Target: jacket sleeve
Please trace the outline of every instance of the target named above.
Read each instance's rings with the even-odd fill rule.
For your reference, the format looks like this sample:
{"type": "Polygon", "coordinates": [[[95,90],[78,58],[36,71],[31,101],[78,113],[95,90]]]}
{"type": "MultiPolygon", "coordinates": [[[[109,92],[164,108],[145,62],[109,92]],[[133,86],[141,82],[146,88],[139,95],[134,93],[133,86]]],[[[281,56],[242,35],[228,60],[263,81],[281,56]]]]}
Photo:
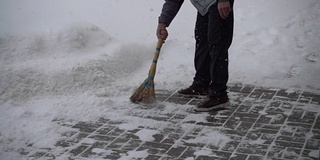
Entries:
{"type": "Polygon", "coordinates": [[[159,23],[163,23],[168,27],[174,18],[177,14],[180,9],[181,5],[183,4],[184,0],[165,0],[165,3],[163,5],[162,11],[159,17],[158,21],[159,23]]]}

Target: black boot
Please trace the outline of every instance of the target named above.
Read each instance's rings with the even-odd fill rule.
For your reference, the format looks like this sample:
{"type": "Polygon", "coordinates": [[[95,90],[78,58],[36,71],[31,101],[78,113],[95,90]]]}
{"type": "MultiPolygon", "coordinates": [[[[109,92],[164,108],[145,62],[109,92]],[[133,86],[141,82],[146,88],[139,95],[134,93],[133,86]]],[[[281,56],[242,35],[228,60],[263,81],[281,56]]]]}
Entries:
{"type": "Polygon", "coordinates": [[[198,112],[206,112],[218,109],[221,109],[227,107],[229,104],[229,99],[227,95],[222,95],[224,96],[219,96],[211,97],[209,96],[206,98],[195,107],[194,110],[198,112]]]}

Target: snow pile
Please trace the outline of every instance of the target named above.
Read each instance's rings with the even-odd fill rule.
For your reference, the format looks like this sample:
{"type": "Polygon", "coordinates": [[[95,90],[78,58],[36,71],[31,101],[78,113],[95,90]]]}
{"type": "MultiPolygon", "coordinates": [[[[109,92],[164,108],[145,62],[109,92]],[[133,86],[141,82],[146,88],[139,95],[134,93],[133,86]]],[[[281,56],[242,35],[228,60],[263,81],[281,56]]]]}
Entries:
{"type": "Polygon", "coordinates": [[[320,57],[319,53],[320,47],[318,43],[320,39],[319,23],[320,19],[320,11],[319,13],[320,3],[317,1],[308,1],[308,3],[297,1],[282,1],[277,4],[268,3],[266,7],[259,7],[262,1],[255,1],[255,2],[241,3],[237,2],[239,8],[235,11],[237,15],[235,24],[236,28],[235,38],[230,55],[230,74],[232,82],[241,82],[247,84],[254,84],[262,86],[278,87],[285,88],[294,88],[300,90],[307,90],[319,93],[319,85],[320,79],[319,74],[320,62],[319,64],[320,57]],[[285,10],[281,6],[287,6],[285,10]]]}

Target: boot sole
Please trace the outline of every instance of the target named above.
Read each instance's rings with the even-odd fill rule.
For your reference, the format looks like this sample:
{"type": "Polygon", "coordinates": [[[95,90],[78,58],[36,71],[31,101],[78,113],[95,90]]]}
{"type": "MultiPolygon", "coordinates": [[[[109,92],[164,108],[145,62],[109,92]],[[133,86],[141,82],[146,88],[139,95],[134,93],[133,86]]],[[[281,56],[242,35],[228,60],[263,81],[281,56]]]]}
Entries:
{"type": "Polygon", "coordinates": [[[188,96],[205,96],[210,95],[208,93],[204,94],[190,93],[183,93],[177,92],[178,94],[188,96]]]}
{"type": "Polygon", "coordinates": [[[206,112],[215,110],[220,109],[226,108],[230,103],[228,102],[224,102],[226,103],[222,103],[211,107],[205,108],[201,108],[195,107],[193,110],[197,112],[206,112]]]}

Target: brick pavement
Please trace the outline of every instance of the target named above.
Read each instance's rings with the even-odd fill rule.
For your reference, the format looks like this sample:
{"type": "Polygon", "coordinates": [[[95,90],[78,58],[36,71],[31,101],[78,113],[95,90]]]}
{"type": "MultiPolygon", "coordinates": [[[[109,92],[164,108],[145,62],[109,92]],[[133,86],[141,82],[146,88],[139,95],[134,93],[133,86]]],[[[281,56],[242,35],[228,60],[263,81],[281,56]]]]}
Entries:
{"type": "MultiPolygon", "coordinates": [[[[292,92],[281,89],[274,89],[234,84],[229,87],[229,95],[231,99],[231,104],[227,109],[208,113],[193,113],[190,107],[200,101],[204,97],[191,97],[179,95],[175,92],[157,91],[157,101],[166,102],[158,106],[137,106],[125,115],[130,117],[143,119],[140,126],[128,129],[119,126],[125,122],[104,117],[94,122],[72,122],[65,120],[55,121],[61,126],[73,128],[70,132],[65,133],[57,143],[55,149],[31,149],[27,147],[19,152],[30,159],[126,159],[145,159],[150,160],[185,159],[189,160],[224,159],[255,160],[270,159],[274,160],[291,159],[319,160],[320,132],[320,95],[304,92],[292,92]],[[219,133],[230,139],[224,144],[213,144],[209,133],[219,133]],[[166,105],[171,103],[180,104],[187,107],[178,107],[166,113],[166,105]],[[143,131],[153,137],[145,140],[139,135],[143,131]],[[158,125],[146,125],[148,121],[158,125]],[[207,134],[207,140],[200,139],[207,134]]],[[[216,134],[211,135],[216,138],[216,134]]]]}

